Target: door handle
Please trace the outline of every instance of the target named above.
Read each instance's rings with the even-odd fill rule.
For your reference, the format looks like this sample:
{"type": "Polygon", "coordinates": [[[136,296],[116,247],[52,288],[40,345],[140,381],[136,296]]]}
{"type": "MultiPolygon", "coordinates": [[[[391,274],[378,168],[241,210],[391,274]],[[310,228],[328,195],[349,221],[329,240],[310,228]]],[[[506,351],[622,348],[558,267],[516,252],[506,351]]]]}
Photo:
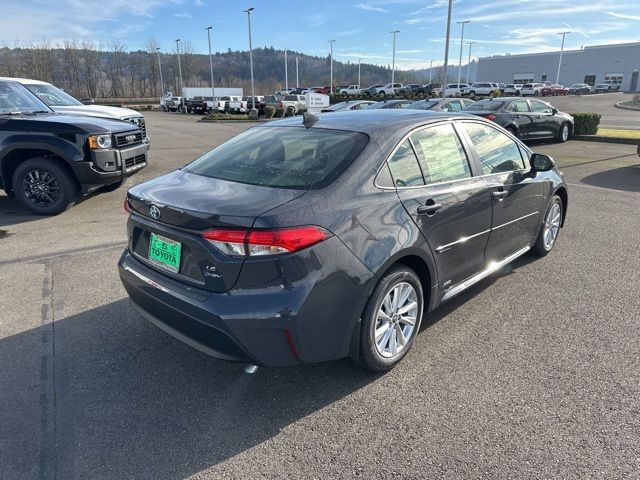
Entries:
{"type": "Polygon", "coordinates": [[[424,215],[431,216],[435,214],[436,212],[442,208],[442,204],[438,203],[434,203],[432,204],[422,205],[418,207],[417,211],[418,215],[424,215]]]}
{"type": "Polygon", "coordinates": [[[497,190],[492,192],[491,194],[492,198],[496,199],[501,200],[508,195],[508,191],[503,189],[499,190],[497,190]]]}

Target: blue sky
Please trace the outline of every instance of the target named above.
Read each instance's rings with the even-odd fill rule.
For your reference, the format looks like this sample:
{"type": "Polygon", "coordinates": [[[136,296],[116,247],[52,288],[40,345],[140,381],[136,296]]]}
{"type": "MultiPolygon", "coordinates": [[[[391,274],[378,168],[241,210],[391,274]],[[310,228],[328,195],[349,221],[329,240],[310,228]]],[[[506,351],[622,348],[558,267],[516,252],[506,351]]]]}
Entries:
{"type": "MultiPolygon", "coordinates": [[[[392,36],[390,30],[400,30],[397,36],[397,66],[402,69],[426,67],[432,59],[435,65],[443,60],[447,5],[446,0],[162,0],[2,0],[0,20],[0,45],[28,44],[46,39],[57,42],[67,39],[88,39],[107,43],[117,38],[131,50],[143,48],[147,37],[154,37],[165,52],[175,48],[174,39],[179,38],[190,41],[198,52],[207,53],[207,39],[204,27],[211,25],[214,29],[214,49],[219,51],[248,49],[246,14],[241,11],[250,6],[256,7],[252,18],[254,46],[270,46],[291,49],[314,55],[328,55],[328,40],[335,39],[334,53],[337,60],[383,64],[391,64],[392,36]]],[[[472,57],[509,53],[526,53],[559,49],[560,41],[557,31],[573,31],[567,37],[565,48],[579,48],[583,45],[640,41],[640,12],[637,0],[454,0],[452,26],[451,64],[458,63],[460,28],[455,21],[472,20],[465,28],[465,41],[477,42],[472,47],[472,57]]],[[[468,52],[465,44],[464,63],[468,52]]]]}

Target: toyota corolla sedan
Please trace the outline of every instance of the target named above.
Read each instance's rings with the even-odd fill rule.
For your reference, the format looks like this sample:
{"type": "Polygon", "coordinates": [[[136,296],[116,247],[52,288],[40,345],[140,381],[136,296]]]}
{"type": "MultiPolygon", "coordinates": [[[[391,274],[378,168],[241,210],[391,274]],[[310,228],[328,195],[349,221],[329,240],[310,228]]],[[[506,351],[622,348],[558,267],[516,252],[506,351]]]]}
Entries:
{"type": "Polygon", "coordinates": [[[409,351],[424,319],[435,308],[528,252],[544,257],[553,249],[565,219],[568,197],[566,184],[549,156],[532,153],[529,148],[497,125],[479,117],[438,112],[381,109],[305,116],[264,124],[248,130],[182,168],[129,189],[125,202],[128,213],[128,245],[119,262],[120,277],[137,311],[154,324],[194,348],[217,358],[266,366],[326,361],[350,356],[368,369],[384,372],[398,363],[409,351]]]}

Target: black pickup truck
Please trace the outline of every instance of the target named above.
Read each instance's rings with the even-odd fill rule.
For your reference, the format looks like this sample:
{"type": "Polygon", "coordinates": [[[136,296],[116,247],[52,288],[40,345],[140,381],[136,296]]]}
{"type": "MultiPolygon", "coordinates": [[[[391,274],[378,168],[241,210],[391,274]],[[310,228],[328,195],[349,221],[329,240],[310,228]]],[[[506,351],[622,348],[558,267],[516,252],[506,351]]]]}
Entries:
{"type": "Polygon", "coordinates": [[[0,81],[0,187],[33,213],[44,215],[54,215],[62,212],[80,195],[85,195],[102,187],[113,189],[121,185],[125,178],[146,167],[149,144],[140,128],[128,122],[114,119],[56,113],[17,81],[0,81]]]}

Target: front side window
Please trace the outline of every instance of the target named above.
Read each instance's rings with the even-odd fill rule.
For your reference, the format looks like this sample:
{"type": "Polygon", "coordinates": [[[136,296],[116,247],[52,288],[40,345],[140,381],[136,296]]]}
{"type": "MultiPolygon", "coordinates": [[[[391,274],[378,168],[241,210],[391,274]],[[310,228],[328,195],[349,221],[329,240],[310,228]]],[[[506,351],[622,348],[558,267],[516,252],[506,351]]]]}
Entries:
{"type": "Polygon", "coordinates": [[[524,164],[517,143],[501,132],[491,126],[475,123],[465,123],[464,126],[474,146],[482,167],[484,175],[502,173],[524,169],[524,164]]]}
{"type": "Polygon", "coordinates": [[[444,182],[471,177],[471,171],[466,154],[452,124],[446,124],[427,128],[416,132],[411,135],[411,139],[416,146],[424,176],[428,183],[444,182]]]}
{"type": "Polygon", "coordinates": [[[531,105],[533,109],[534,112],[539,113],[551,114],[552,112],[552,107],[548,104],[544,102],[537,100],[533,100],[533,98],[531,101],[531,105]]]}
{"type": "Polygon", "coordinates": [[[305,189],[315,189],[322,188],[332,182],[353,162],[368,143],[368,136],[358,132],[324,129],[307,129],[300,127],[262,127],[248,130],[204,155],[185,167],[186,171],[198,175],[241,183],[280,188],[305,189]]]}
{"type": "Polygon", "coordinates": [[[400,187],[417,186],[424,185],[424,181],[417,158],[409,140],[405,140],[399,147],[388,162],[394,180],[395,186],[400,187]]]}

